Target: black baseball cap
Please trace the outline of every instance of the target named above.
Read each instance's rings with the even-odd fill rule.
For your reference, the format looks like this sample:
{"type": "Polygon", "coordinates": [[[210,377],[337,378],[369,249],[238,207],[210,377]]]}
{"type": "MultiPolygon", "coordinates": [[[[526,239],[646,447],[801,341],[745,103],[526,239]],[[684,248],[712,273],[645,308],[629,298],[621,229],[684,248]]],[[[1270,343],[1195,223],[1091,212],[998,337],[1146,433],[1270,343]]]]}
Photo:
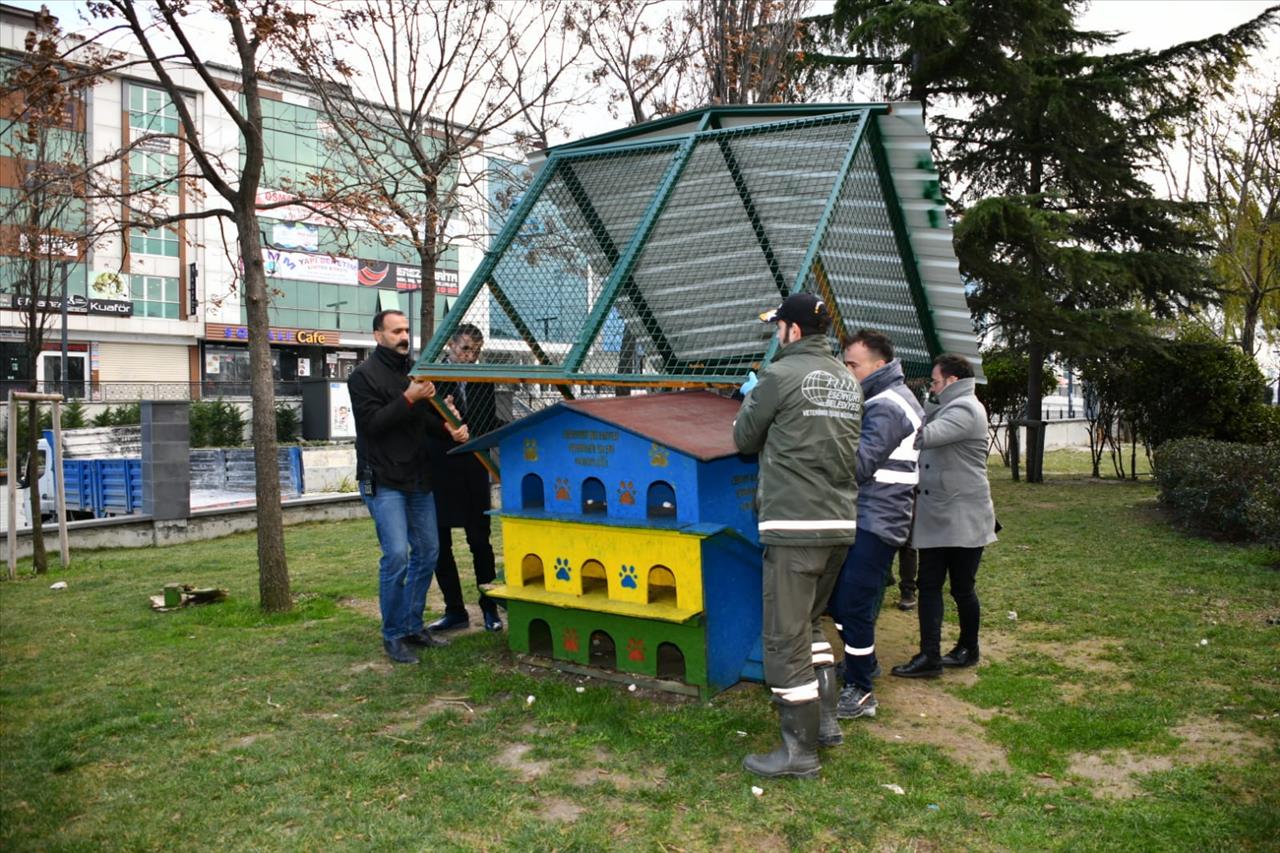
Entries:
{"type": "Polygon", "coordinates": [[[775,309],[760,314],[760,320],[767,323],[772,323],[779,320],[800,325],[803,329],[818,330],[826,328],[830,323],[830,314],[825,302],[812,293],[798,292],[790,295],[775,309]]]}

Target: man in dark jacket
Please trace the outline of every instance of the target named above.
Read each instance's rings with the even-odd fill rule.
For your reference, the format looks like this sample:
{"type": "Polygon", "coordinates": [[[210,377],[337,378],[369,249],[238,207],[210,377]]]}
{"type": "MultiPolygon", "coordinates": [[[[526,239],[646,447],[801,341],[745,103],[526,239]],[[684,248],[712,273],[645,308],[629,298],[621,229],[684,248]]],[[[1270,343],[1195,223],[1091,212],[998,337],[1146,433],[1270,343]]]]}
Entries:
{"type": "Polygon", "coordinates": [[[467,440],[466,426],[455,429],[444,422],[428,401],[436,392],[431,382],[410,382],[409,327],[406,316],[398,311],[382,311],[375,316],[372,329],[377,348],[350,376],[347,382],[356,424],[357,474],[361,495],[375,523],[382,555],[379,567],[379,596],[384,647],[390,659],[398,663],[418,663],[418,659],[409,646],[430,647],[448,644],[430,634],[423,625],[425,599],[436,563],[438,547],[434,498],[431,488],[431,436],[449,436],[458,441],[467,440]]]}
{"type": "MultiPolygon", "coordinates": [[[[451,528],[462,527],[471,554],[476,582],[481,589],[479,603],[486,631],[501,631],[502,625],[496,602],[483,593],[483,586],[496,578],[496,560],[490,541],[490,481],[488,471],[474,454],[449,454],[449,450],[458,445],[449,438],[442,443],[436,464],[437,494],[437,518],[440,549],[435,576],[445,602],[445,614],[428,627],[434,632],[469,626],[458,569],[452,550],[451,528]]],[[[493,383],[459,381],[438,384],[438,393],[448,402],[459,421],[468,426],[471,438],[477,438],[503,425],[497,417],[493,383]]],[[[461,323],[450,339],[446,358],[449,363],[472,364],[478,360],[484,343],[483,332],[473,324],[461,323]]]]}
{"type": "Polygon", "coordinates": [[[844,364],[860,384],[866,401],[857,456],[858,524],[856,538],[840,572],[830,610],[845,645],[842,687],[836,713],[841,720],[876,715],[877,701],[872,692],[872,675],[875,669],[875,621],[894,555],[909,539],[919,451],[914,447],[915,435],[923,420],[923,409],[905,383],[900,361],[895,360],[892,342],[885,334],[863,329],[842,342],[844,364]]]}
{"type": "Polygon", "coordinates": [[[789,295],[777,310],[760,315],[763,321],[776,323],[780,351],[748,392],[734,425],[734,442],[742,453],[759,453],[758,530],[764,548],[763,569],[764,675],[780,714],[782,744],[771,753],[747,755],[743,767],[759,776],[813,777],[820,769],[816,747],[840,742],[836,719],[834,681],[830,679],[830,703],[821,702],[820,673],[833,667],[834,655],[819,625],[856,527],[857,487],[854,478],[863,397],[857,384],[834,357],[825,333],[832,322],[826,304],[809,292],[789,295]],[[823,709],[829,709],[833,734],[823,724],[823,709]]]}

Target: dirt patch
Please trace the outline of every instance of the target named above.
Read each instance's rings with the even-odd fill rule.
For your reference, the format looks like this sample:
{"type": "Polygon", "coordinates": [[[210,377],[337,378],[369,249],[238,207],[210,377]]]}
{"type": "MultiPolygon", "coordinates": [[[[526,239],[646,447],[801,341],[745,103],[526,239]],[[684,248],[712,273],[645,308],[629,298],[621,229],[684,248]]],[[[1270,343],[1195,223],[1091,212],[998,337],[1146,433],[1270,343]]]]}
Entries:
{"type": "Polygon", "coordinates": [[[574,823],[585,810],[585,808],[566,800],[558,798],[543,798],[539,804],[539,813],[546,821],[574,823]]]}
{"type": "Polygon", "coordinates": [[[1170,770],[1177,766],[1193,766],[1213,762],[1241,765],[1269,749],[1267,741],[1246,730],[1221,721],[1197,718],[1173,729],[1170,733],[1184,741],[1173,755],[1136,755],[1128,750],[1109,750],[1096,753],[1076,753],[1071,757],[1069,772],[1088,781],[1096,796],[1123,799],[1141,795],[1141,778],[1148,774],[1170,770]]]}
{"type": "Polygon", "coordinates": [[[367,661],[355,664],[348,668],[348,672],[353,675],[357,675],[366,672],[372,672],[383,675],[391,674],[393,666],[390,662],[384,661],[367,661]]]}
{"type": "Polygon", "coordinates": [[[1106,659],[1119,651],[1115,642],[1105,638],[1091,638],[1065,643],[1041,642],[1020,642],[1021,648],[1042,654],[1069,668],[1082,670],[1089,673],[1112,675],[1122,672],[1122,668],[1113,661],[1106,659]]]}
{"type": "Polygon", "coordinates": [[[424,704],[400,711],[395,714],[392,721],[379,730],[379,734],[402,735],[415,731],[426,721],[432,717],[448,711],[455,711],[464,722],[472,722],[478,716],[477,707],[462,697],[437,697],[424,704]]]}
{"type": "Polygon", "coordinates": [[[612,766],[617,760],[604,748],[598,746],[593,752],[591,766],[581,768],[573,773],[570,780],[573,785],[580,787],[588,787],[599,784],[611,784],[620,791],[629,791],[638,789],[649,790],[659,787],[665,782],[665,769],[661,767],[650,768],[644,778],[638,778],[612,766]]]}
{"type": "Polygon", "coordinates": [[[936,746],[954,760],[981,772],[1010,770],[1004,748],[987,740],[981,723],[995,716],[996,711],[979,707],[956,697],[944,689],[944,685],[971,685],[979,678],[979,667],[950,671],[941,679],[903,679],[890,677],[886,671],[893,665],[909,660],[918,650],[918,622],[915,614],[885,609],[877,625],[876,652],[885,673],[875,684],[875,694],[880,704],[880,713],[876,718],[843,723],[846,730],[852,725],[866,725],[869,733],[890,743],[921,743],[936,746]]]}
{"type": "Polygon", "coordinates": [[[339,606],[345,607],[374,620],[381,621],[381,614],[378,600],[354,598],[342,598],[337,601],[339,606]]]}
{"type": "Polygon", "coordinates": [[[257,734],[252,734],[233,739],[227,742],[225,746],[228,749],[237,749],[246,748],[261,740],[273,737],[273,733],[259,733],[257,734]]]}
{"type": "Polygon", "coordinates": [[[527,753],[533,749],[532,745],[520,743],[515,743],[508,746],[498,755],[496,760],[499,765],[515,772],[520,780],[526,782],[532,781],[546,774],[551,767],[551,763],[547,761],[535,760],[527,757],[527,753]]]}

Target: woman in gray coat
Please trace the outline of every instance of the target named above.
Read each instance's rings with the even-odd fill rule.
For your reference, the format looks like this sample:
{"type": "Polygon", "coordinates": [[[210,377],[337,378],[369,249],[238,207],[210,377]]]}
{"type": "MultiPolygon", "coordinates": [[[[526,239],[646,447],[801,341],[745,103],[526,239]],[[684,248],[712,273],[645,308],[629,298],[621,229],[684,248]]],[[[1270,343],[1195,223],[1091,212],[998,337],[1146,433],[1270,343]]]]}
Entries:
{"type": "Polygon", "coordinates": [[[976,397],[973,366],[960,355],[944,354],[934,361],[930,388],[940,405],[927,415],[916,442],[920,450],[915,524],[912,544],[919,552],[918,611],[920,630],[920,652],[908,663],[893,667],[892,675],[904,677],[936,677],[946,667],[966,667],[978,663],[980,606],[975,589],[976,572],[985,546],[996,540],[994,512],[987,475],[988,422],[986,411],[976,397]],[[950,576],[950,592],[958,608],[960,635],[957,645],[945,657],[940,654],[943,607],[942,584],[950,576]]]}

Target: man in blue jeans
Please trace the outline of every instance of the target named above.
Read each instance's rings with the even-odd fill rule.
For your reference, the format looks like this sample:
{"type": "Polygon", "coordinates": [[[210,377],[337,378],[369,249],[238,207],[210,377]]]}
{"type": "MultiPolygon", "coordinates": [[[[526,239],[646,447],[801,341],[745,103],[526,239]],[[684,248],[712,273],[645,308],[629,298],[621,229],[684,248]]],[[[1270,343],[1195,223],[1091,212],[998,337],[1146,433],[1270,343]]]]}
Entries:
{"type": "Polygon", "coordinates": [[[894,556],[909,537],[919,452],[914,446],[915,435],[922,422],[923,409],[905,383],[900,362],[894,358],[893,342],[882,333],[865,329],[842,341],[843,361],[862,387],[865,405],[857,456],[858,512],[856,537],[839,575],[829,608],[845,645],[842,688],[835,708],[839,720],[874,716],[878,703],[872,692],[872,677],[876,667],[874,623],[894,556]]]}
{"type": "Polygon", "coordinates": [[[469,438],[465,424],[455,430],[444,421],[428,401],[436,394],[433,383],[410,381],[409,328],[407,317],[401,311],[380,311],[373,320],[374,353],[351,373],[347,383],[356,425],[357,474],[362,497],[373,519],[382,553],[379,568],[379,598],[384,648],[392,662],[419,663],[411,647],[447,646],[447,641],[434,637],[423,625],[425,601],[438,556],[436,510],[431,479],[431,437],[447,435],[459,443],[469,438]]]}

